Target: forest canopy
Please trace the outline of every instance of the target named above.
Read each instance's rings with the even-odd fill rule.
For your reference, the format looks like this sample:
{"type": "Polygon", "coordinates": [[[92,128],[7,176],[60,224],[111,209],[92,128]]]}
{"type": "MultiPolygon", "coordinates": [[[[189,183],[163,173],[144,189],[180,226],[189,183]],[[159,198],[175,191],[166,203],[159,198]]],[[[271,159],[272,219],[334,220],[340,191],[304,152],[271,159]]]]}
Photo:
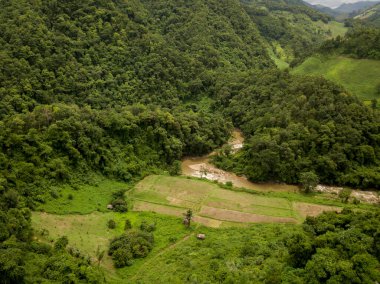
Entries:
{"type": "MultiPolygon", "coordinates": [[[[178,0],[66,0],[8,0],[0,3],[0,283],[42,282],[87,283],[102,283],[102,277],[92,264],[92,260],[70,246],[68,239],[62,236],[53,245],[36,242],[31,224],[31,211],[46,201],[52,186],[73,185],[79,181],[85,183],[93,174],[130,183],[153,173],[179,174],[182,156],[207,154],[227,142],[233,126],[241,128],[248,139],[240,154],[221,153],[215,160],[216,165],[248,176],[251,180],[297,183],[302,172],[314,172],[323,183],[380,188],[380,157],[379,112],[366,106],[339,86],[321,78],[295,77],[277,70],[267,51],[272,39],[287,45],[294,50],[307,50],[315,42],[321,42],[326,35],[310,31],[307,22],[329,22],[329,17],[308,8],[299,1],[178,0]],[[292,29],[283,16],[295,14],[292,21],[300,25],[300,29],[292,29]],[[264,9],[255,9],[256,3],[264,9]]],[[[129,249],[129,259],[145,256],[152,249],[153,241],[150,234],[135,232],[118,237],[114,241],[129,249]],[[137,249],[128,243],[134,235],[144,239],[144,245],[137,249]]],[[[378,264],[370,254],[379,253],[372,247],[346,257],[355,265],[368,261],[373,266],[378,264]]],[[[330,252],[326,248],[320,254],[295,265],[300,268],[308,261],[317,261],[330,252]]],[[[113,256],[122,254],[118,247],[108,253],[113,256]]],[[[373,45],[363,56],[373,56],[373,45]]],[[[334,260],[338,257],[336,252],[329,256],[334,260]]],[[[350,40],[356,45],[355,33],[350,40]]],[[[120,266],[130,265],[121,261],[120,266]]]]}

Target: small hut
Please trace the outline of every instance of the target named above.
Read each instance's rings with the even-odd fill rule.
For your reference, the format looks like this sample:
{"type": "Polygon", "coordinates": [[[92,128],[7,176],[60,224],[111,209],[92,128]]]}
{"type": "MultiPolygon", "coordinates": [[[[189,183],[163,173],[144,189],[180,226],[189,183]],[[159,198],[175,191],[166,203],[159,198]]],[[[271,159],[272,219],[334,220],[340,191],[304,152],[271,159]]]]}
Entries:
{"type": "Polygon", "coordinates": [[[205,240],[206,236],[205,234],[197,234],[197,239],[201,240],[205,240]]]}
{"type": "Polygon", "coordinates": [[[113,210],[113,205],[112,204],[108,204],[107,207],[108,210],[113,210]]]}

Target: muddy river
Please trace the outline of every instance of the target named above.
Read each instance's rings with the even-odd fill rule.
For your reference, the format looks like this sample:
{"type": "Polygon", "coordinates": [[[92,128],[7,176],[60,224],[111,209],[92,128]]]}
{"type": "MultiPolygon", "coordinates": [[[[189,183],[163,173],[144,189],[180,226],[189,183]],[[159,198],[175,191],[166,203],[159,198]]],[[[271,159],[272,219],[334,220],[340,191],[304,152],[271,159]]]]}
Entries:
{"type": "MultiPolygon", "coordinates": [[[[209,162],[210,156],[214,154],[214,152],[201,157],[187,157],[182,162],[182,175],[203,178],[211,180],[215,180],[222,183],[232,182],[235,187],[242,187],[258,191],[297,192],[299,187],[293,185],[270,183],[255,183],[251,182],[246,178],[217,168],[209,162]]],[[[359,199],[359,200],[370,203],[380,203],[380,198],[376,192],[372,191],[366,191],[354,190],[351,196],[359,199]]],[[[244,138],[242,134],[239,130],[234,130],[231,138],[228,142],[233,151],[239,151],[243,146],[244,142],[244,138]]],[[[338,187],[335,187],[319,185],[315,190],[323,193],[337,195],[342,188],[338,187]]]]}
{"type": "MultiPolygon", "coordinates": [[[[215,153],[211,153],[211,154],[200,157],[191,157],[185,158],[182,162],[182,174],[188,176],[204,178],[211,180],[215,180],[224,183],[228,182],[232,182],[234,186],[238,187],[242,187],[259,191],[279,191],[294,192],[299,189],[295,186],[283,184],[267,183],[260,184],[251,182],[246,178],[217,168],[209,162],[209,157],[215,153]]],[[[231,147],[233,151],[238,151],[243,147],[244,139],[242,133],[238,130],[234,130],[231,138],[228,143],[231,147]]]]}

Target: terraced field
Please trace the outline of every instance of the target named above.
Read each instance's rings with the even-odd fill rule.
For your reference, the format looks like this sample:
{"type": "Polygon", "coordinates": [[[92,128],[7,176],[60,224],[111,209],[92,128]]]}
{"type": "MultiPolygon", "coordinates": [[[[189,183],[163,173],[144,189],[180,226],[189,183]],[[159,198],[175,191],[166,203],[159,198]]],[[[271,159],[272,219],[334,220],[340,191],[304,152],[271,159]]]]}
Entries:
{"type": "Polygon", "coordinates": [[[135,200],[133,210],[136,211],[150,211],[162,214],[177,216],[182,216],[187,209],[192,209],[195,216],[194,221],[210,227],[223,227],[236,224],[253,223],[299,223],[308,215],[316,215],[322,213],[323,211],[340,210],[338,207],[292,202],[284,198],[269,197],[250,193],[224,189],[213,183],[179,177],[157,176],[149,176],[139,183],[135,188],[133,195],[135,200]]]}

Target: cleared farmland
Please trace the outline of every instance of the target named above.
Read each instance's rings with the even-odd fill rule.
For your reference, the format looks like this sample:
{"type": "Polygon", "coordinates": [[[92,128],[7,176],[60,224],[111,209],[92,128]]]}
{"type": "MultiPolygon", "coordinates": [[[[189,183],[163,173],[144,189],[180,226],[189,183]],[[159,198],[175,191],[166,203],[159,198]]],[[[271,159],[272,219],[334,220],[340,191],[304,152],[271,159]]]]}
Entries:
{"type": "Polygon", "coordinates": [[[155,175],[146,178],[136,185],[133,195],[135,200],[133,210],[138,211],[148,211],[175,216],[181,216],[188,209],[192,209],[194,214],[194,221],[210,227],[230,226],[231,225],[245,223],[299,223],[308,215],[315,215],[315,212],[320,213],[333,210],[337,212],[340,208],[336,207],[294,202],[289,201],[285,198],[269,197],[251,193],[224,189],[218,186],[218,184],[180,177],[159,176],[155,175]]]}

